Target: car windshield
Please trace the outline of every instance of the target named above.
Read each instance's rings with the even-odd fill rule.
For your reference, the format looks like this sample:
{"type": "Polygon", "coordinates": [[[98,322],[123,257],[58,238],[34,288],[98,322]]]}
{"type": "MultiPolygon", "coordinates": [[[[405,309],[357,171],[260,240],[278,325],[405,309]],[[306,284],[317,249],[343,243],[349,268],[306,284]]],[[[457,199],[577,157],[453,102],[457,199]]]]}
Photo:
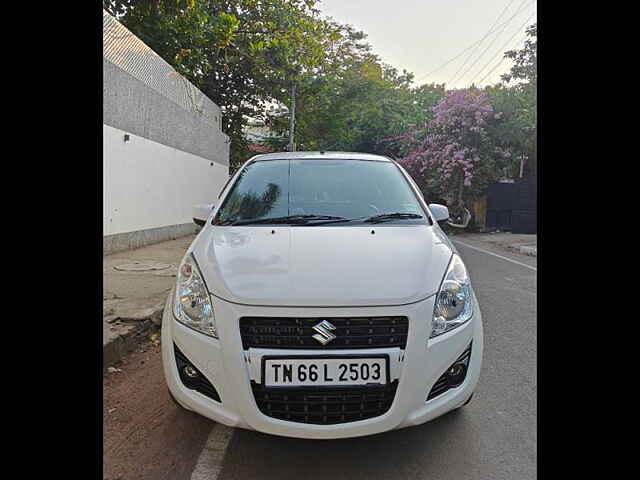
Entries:
{"type": "Polygon", "coordinates": [[[339,224],[343,220],[362,220],[385,214],[384,221],[391,220],[395,223],[424,223],[426,215],[405,178],[396,166],[391,162],[356,160],[319,159],[287,160],[262,160],[250,164],[241,171],[214,220],[214,224],[249,224],[253,221],[265,223],[292,223],[294,218],[308,224],[310,220],[339,224]],[[392,213],[404,215],[387,216],[392,213]]]}

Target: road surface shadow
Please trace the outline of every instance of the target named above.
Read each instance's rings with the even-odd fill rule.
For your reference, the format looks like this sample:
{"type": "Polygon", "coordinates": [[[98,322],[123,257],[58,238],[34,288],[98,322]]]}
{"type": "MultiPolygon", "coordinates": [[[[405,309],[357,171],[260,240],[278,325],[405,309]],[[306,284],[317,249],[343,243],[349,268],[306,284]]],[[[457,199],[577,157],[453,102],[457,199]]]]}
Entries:
{"type": "Polygon", "coordinates": [[[422,425],[365,437],[335,440],[306,440],[273,436],[251,431],[236,429],[228,447],[219,480],[238,479],[291,480],[338,479],[441,478],[468,478],[467,473],[477,465],[478,434],[464,411],[456,411],[422,425]]]}

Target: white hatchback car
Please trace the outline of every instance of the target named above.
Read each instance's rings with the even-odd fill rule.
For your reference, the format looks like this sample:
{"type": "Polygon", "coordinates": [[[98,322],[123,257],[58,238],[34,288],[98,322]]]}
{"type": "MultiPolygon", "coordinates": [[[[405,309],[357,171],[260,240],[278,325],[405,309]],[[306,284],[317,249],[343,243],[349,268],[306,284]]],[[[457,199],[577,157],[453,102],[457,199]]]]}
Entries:
{"type": "Polygon", "coordinates": [[[179,267],[176,287],[167,301],[162,324],[162,355],[166,380],[172,397],[182,406],[223,424],[283,436],[319,439],[355,437],[421,424],[466,404],[471,398],[480,374],[483,346],[483,329],[480,310],[464,264],[437,222],[448,219],[447,207],[426,204],[419,189],[401,166],[388,158],[370,154],[325,152],[293,152],[259,155],[247,161],[229,181],[179,267]]]}

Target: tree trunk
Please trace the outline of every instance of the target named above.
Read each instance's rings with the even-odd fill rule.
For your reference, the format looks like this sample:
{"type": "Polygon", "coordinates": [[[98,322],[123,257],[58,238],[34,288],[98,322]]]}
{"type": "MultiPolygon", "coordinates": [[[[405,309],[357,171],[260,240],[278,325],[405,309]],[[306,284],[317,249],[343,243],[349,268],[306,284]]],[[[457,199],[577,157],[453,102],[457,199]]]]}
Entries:
{"type": "Polygon", "coordinates": [[[464,182],[464,173],[461,169],[460,174],[459,189],[458,193],[457,204],[457,208],[458,207],[462,209],[464,206],[463,196],[464,182]]]}

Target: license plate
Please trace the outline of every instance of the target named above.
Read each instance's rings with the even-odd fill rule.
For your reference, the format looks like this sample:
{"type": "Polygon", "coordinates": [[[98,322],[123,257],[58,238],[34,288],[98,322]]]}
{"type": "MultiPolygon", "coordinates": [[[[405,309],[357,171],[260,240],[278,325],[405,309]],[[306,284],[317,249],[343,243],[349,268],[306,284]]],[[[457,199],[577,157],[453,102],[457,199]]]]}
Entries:
{"type": "Polygon", "coordinates": [[[388,356],[367,357],[291,358],[273,357],[264,359],[263,376],[263,384],[268,387],[273,386],[341,386],[376,384],[388,384],[388,356]]]}

